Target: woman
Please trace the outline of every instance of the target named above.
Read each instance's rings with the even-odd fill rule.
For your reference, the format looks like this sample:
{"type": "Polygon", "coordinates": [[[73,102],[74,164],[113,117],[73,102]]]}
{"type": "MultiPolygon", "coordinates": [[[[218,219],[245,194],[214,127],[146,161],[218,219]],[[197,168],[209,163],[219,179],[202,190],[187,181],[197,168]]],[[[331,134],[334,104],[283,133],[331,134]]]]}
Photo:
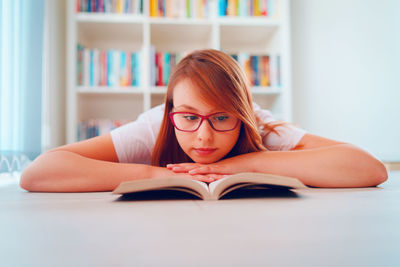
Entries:
{"type": "Polygon", "coordinates": [[[180,61],[169,80],[165,105],[157,107],[140,115],[136,121],[114,130],[109,134],[54,149],[39,156],[22,174],[20,184],[22,188],[31,191],[66,192],[111,191],[123,181],[173,176],[210,182],[234,173],[251,171],[295,177],[311,187],[358,187],[375,186],[387,180],[387,171],[381,162],[366,152],[352,145],[317,136],[306,132],[287,123],[277,124],[266,110],[262,110],[252,102],[249,85],[237,63],[229,56],[217,50],[200,50],[190,54],[180,61]]]}

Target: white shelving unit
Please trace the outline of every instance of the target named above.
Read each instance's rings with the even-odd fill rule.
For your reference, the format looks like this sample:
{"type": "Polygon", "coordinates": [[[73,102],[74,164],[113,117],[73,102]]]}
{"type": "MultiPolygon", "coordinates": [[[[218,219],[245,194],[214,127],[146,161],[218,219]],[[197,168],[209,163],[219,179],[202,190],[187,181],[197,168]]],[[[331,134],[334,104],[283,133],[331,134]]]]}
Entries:
{"type": "Polygon", "coordinates": [[[246,52],[250,54],[263,54],[273,56],[280,55],[281,61],[281,87],[253,87],[253,100],[263,108],[270,110],[277,119],[291,121],[291,110],[290,35],[289,0],[276,0],[275,4],[279,11],[272,17],[219,17],[217,10],[218,0],[211,0],[210,5],[211,17],[207,19],[189,19],[155,18],[149,16],[149,1],[144,1],[144,15],[96,13],[76,13],[75,0],[68,0],[67,17],[67,143],[77,142],[77,125],[80,120],[89,119],[122,119],[135,120],[140,113],[164,102],[166,88],[150,86],[150,48],[152,44],[158,52],[178,52],[209,48],[218,49],[228,53],[246,52]],[[92,49],[116,49],[134,52],[141,51],[140,68],[140,77],[141,83],[139,87],[91,87],[77,86],[76,64],[78,43],[92,49]]]}

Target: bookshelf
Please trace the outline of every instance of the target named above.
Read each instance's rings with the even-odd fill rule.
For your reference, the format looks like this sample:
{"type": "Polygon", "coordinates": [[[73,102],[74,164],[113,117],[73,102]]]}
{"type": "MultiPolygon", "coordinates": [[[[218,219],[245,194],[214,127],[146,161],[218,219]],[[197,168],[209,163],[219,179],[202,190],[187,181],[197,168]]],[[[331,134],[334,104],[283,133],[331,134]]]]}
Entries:
{"type": "Polygon", "coordinates": [[[93,119],[103,119],[129,121],[136,119],[139,114],[164,102],[166,87],[153,85],[151,81],[151,67],[153,63],[151,58],[152,48],[158,52],[179,53],[208,48],[218,49],[230,54],[247,53],[253,55],[269,55],[271,59],[270,64],[271,75],[275,77],[278,70],[277,63],[272,59],[280,57],[280,85],[272,77],[270,86],[252,86],[253,100],[263,108],[268,109],[273,113],[274,117],[280,120],[291,121],[291,112],[290,35],[289,0],[274,0],[274,13],[270,16],[219,16],[219,0],[208,0],[208,18],[186,18],[156,17],[150,16],[151,1],[143,1],[143,14],[77,12],[77,0],[69,0],[67,6],[67,143],[78,141],[78,124],[82,121],[93,119]],[[138,86],[103,86],[78,84],[77,47],[79,43],[88,49],[96,49],[104,51],[115,50],[134,52],[140,52],[138,70],[140,74],[138,86]]]}

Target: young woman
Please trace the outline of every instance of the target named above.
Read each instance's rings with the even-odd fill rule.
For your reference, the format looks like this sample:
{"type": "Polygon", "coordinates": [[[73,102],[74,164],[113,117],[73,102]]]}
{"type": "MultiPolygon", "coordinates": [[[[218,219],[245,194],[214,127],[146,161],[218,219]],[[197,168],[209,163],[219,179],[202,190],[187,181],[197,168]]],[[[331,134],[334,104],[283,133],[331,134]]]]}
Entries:
{"type": "Polygon", "coordinates": [[[252,102],[249,84],[237,63],[229,56],[217,50],[200,50],[190,54],[180,61],[170,78],[164,105],[156,107],[140,115],[137,120],[114,130],[109,134],[54,149],[41,155],[26,168],[21,177],[20,186],[30,191],[66,192],[111,191],[123,181],[173,176],[210,182],[230,174],[242,172],[260,172],[295,177],[307,185],[317,187],[360,187],[375,186],[387,180],[387,171],[381,162],[366,152],[350,144],[332,140],[311,134],[288,123],[276,123],[270,113],[252,102]]]}

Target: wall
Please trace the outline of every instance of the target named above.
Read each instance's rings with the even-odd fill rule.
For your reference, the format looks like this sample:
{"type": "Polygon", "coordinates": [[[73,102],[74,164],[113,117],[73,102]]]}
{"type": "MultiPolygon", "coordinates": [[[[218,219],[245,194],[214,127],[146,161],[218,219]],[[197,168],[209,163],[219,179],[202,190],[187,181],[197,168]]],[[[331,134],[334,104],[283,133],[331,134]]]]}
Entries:
{"type": "Polygon", "coordinates": [[[65,48],[66,40],[66,0],[52,0],[46,1],[45,22],[44,65],[43,108],[42,119],[43,123],[42,136],[42,151],[46,151],[52,148],[65,144],[65,110],[66,104],[65,95],[65,84],[66,60],[65,56],[66,52],[65,48]]]}
{"type": "Polygon", "coordinates": [[[350,142],[367,150],[382,160],[389,161],[400,161],[400,82],[398,78],[400,74],[399,66],[400,58],[400,1],[392,0],[351,0],[322,1],[318,0],[291,0],[292,35],[293,115],[294,122],[312,133],[343,141],[350,142]]]}

